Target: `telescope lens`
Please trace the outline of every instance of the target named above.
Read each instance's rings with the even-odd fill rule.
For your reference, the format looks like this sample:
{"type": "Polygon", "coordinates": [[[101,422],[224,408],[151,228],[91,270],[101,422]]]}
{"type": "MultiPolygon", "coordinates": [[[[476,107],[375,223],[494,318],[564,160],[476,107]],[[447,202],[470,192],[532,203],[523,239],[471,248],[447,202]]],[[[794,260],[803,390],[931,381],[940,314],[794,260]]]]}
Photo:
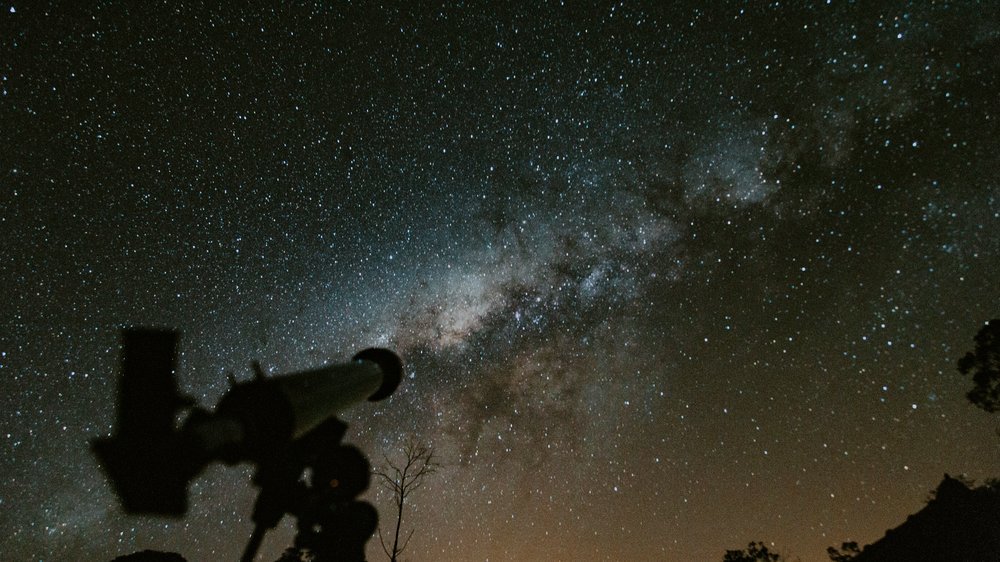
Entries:
{"type": "Polygon", "coordinates": [[[381,348],[368,348],[355,355],[352,360],[356,361],[361,360],[375,362],[383,374],[383,380],[379,389],[367,399],[370,401],[379,401],[391,395],[396,389],[400,383],[402,378],[402,361],[394,352],[381,348]]]}

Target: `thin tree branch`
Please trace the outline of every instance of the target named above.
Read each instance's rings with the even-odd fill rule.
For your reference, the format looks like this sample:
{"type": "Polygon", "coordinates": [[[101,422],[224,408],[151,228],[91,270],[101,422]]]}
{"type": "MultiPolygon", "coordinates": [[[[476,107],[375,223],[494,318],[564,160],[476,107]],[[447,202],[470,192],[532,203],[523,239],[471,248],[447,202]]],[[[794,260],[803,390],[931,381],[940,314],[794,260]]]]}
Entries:
{"type": "Polygon", "coordinates": [[[398,553],[402,553],[408,545],[415,531],[415,529],[411,529],[406,539],[401,547],[399,548],[398,553]]]}
{"type": "Polygon", "coordinates": [[[378,533],[380,541],[380,543],[384,553],[391,558],[392,558],[392,556],[389,551],[388,548],[383,539],[383,536],[381,531],[381,527],[379,525],[378,529],[378,533]]]}

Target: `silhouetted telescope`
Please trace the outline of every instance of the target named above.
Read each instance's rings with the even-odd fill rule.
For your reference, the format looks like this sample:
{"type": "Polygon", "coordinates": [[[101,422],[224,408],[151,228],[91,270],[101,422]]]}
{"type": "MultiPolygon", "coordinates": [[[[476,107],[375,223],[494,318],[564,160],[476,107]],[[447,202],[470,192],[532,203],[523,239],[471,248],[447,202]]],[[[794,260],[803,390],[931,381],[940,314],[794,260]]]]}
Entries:
{"type": "Polygon", "coordinates": [[[402,379],[402,362],[392,351],[371,347],[355,355],[349,363],[330,365],[313,370],[268,378],[255,363],[256,378],[240,384],[231,379],[232,388],[221,398],[213,413],[194,406],[194,400],[179,393],[175,373],[178,333],[170,330],[128,329],[122,332],[122,361],[115,435],[92,440],[92,446],[127,512],[180,516],[187,511],[187,484],[209,463],[217,460],[230,464],[246,461],[261,465],[285,452],[319,426],[356,402],[382,400],[393,393],[402,379]],[[183,410],[191,410],[182,424],[177,421],[183,410]]]}

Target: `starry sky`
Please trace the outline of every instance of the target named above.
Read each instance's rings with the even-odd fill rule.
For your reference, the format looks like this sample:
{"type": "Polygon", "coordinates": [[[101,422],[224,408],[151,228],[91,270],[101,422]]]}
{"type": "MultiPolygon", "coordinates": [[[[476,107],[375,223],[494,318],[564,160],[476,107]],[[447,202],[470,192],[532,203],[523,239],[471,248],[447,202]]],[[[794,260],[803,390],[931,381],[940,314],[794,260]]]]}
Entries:
{"type": "MultiPolygon", "coordinates": [[[[226,371],[248,380],[253,359],[274,375],[342,360],[368,345],[390,346],[406,359],[405,382],[391,399],[347,411],[348,437],[377,460],[413,435],[435,447],[444,468],[412,499],[410,561],[635,560],[721,560],[725,551],[759,539],[807,562],[826,560],[825,547],[847,541],[872,542],[919,509],[945,472],[981,479],[1000,475],[997,420],[964,400],[971,383],[954,369],[983,322],[1000,314],[1000,103],[1000,3],[967,1],[823,2],[424,3],[302,2],[262,10],[207,7],[202,2],[7,2],[0,7],[0,378],[3,382],[0,470],[0,542],[11,560],[100,560],[146,548],[178,551],[191,560],[235,560],[251,532],[251,467],[214,465],[190,487],[191,509],[183,520],[124,516],[88,447],[88,439],[112,433],[120,327],[135,325],[171,326],[182,331],[181,388],[209,407],[227,390],[226,371]]],[[[261,559],[274,560],[294,535],[288,521],[266,538],[261,559]]],[[[389,498],[371,491],[366,498],[385,510],[389,498]]]]}

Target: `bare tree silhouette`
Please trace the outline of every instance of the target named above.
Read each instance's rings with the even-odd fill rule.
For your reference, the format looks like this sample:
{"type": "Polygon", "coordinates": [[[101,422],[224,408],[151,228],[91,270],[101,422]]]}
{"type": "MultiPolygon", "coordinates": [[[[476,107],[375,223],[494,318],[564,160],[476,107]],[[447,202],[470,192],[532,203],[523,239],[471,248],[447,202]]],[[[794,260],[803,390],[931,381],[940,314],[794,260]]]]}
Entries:
{"type": "Polygon", "coordinates": [[[384,552],[391,562],[398,562],[399,556],[408,545],[415,529],[411,529],[404,540],[400,543],[400,535],[404,506],[409,496],[423,485],[427,477],[435,473],[440,465],[435,461],[433,447],[421,444],[411,439],[404,445],[402,462],[398,464],[385,457],[385,466],[374,471],[374,475],[379,479],[384,489],[392,493],[393,501],[397,511],[395,528],[391,548],[386,544],[381,528],[379,528],[379,539],[384,552]]]}

